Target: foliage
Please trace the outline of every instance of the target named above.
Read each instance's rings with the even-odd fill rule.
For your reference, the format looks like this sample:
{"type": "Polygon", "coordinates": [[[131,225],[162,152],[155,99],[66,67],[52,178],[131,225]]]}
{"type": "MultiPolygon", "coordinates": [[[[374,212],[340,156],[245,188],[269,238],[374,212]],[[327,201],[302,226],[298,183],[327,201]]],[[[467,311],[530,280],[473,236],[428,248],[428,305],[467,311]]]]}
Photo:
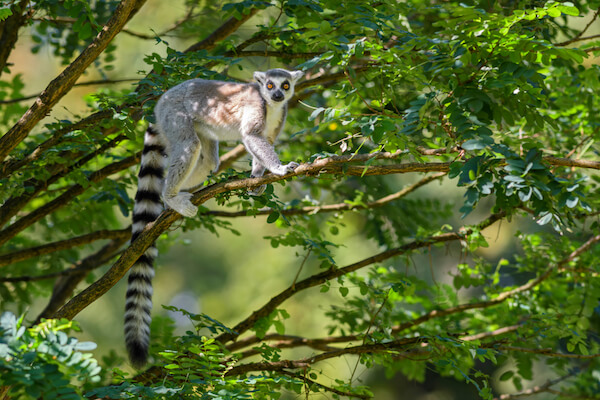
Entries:
{"type": "MultiPolygon", "coordinates": [[[[0,39],[19,33],[15,52],[29,56],[50,51],[64,70],[55,77],[43,70],[49,87],[29,109],[26,94],[34,90],[23,64],[9,62],[10,45],[0,50],[0,156],[0,235],[0,292],[5,312],[0,320],[0,398],[128,398],[281,399],[327,394],[330,398],[377,398],[377,373],[435,388],[447,377],[484,399],[518,397],[546,392],[565,397],[598,398],[600,366],[600,301],[598,213],[599,205],[600,79],[597,0],[569,2],[513,1],[430,1],[292,0],[221,2],[186,0],[172,10],[167,28],[136,32],[117,23],[141,19],[138,13],[159,6],[157,1],[7,1],[0,6],[0,39]],[[253,70],[280,66],[305,71],[276,150],[282,160],[303,162],[293,175],[248,180],[249,163],[232,144],[223,145],[222,166],[194,196],[200,216],[185,220],[169,209],[131,245],[126,244],[142,139],[157,100],[165,90],[189,78],[249,81],[253,70]],[[211,309],[198,313],[167,305],[164,310],[185,316],[189,330],[180,335],[169,318],[156,316],[152,326],[152,366],[133,374],[119,351],[93,359],[94,344],[66,336],[79,325],[70,320],[108,291],[156,238],[162,255],[177,240],[174,228],[211,235],[208,243],[192,243],[186,265],[175,271],[157,270],[158,283],[180,275],[187,284],[240,274],[250,254],[228,248],[229,233],[245,239],[251,252],[270,246],[288,258],[261,260],[261,270],[251,271],[265,303],[252,310],[249,298],[240,314],[219,322],[211,309]],[[98,76],[100,85],[88,85],[81,102],[53,104],[80,79],[79,62],[107,35],[120,33],[85,70],[80,86],[98,76]],[[140,58],[143,62],[139,77],[128,54],[137,49],[120,38],[154,43],[140,58]],[[325,366],[340,359],[351,367],[349,373],[325,366]],[[244,229],[238,221],[251,218],[262,228],[244,229]],[[261,197],[247,192],[258,184],[268,185],[261,197]],[[223,257],[234,254],[228,265],[211,255],[214,248],[223,257]],[[274,277],[284,280],[285,290],[274,285],[274,277]],[[51,118],[33,119],[42,111],[51,118]],[[302,317],[292,310],[305,306],[302,317]]],[[[217,284],[223,304],[241,297],[217,284]]],[[[95,336],[100,356],[116,345],[95,336]]],[[[158,14],[152,22],[162,27],[168,18],[158,14]]]]}
{"type": "Polygon", "coordinates": [[[48,320],[28,329],[23,324],[23,318],[17,319],[12,313],[6,312],[0,316],[0,367],[2,373],[0,377],[0,384],[11,387],[11,397],[27,399],[36,399],[42,396],[46,399],[80,399],[82,394],[81,386],[87,382],[93,383],[100,381],[99,373],[101,369],[91,353],[81,352],[95,350],[96,344],[89,342],[79,342],[76,338],[68,337],[65,331],[78,327],[71,321],[48,320]],[[77,384],[70,383],[73,378],[77,384]]]}

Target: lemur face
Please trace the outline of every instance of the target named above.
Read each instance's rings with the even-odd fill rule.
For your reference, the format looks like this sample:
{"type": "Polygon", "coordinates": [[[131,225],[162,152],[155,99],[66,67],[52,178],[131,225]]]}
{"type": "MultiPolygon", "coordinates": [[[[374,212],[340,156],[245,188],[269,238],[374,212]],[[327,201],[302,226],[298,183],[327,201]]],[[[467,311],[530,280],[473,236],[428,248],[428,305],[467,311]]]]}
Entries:
{"type": "Polygon", "coordinates": [[[275,77],[267,78],[265,85],[266,90],[270,99],[276,102],[281,102],[286,100],[286,96],[289,99],[293,93],[293,89],[290,84],[288,79],[275,77]]]}
{"type": "Polygon", "coordinates": [[[264,72],[255,72],[254,76],[260,86],[262,97],[269,103],[280,103],[287,102],[294,95],[294,86],[296,82],[303,74],[302,72],[298,71],[291,72],[281,69],[274,69],[264,72]]]}

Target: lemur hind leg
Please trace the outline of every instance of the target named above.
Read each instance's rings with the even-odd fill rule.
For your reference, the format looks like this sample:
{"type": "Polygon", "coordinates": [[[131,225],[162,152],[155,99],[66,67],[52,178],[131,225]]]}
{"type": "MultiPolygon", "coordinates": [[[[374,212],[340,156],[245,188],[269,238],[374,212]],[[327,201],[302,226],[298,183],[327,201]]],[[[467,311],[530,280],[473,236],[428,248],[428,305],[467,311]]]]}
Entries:
{"type": "Polygon", "coordinates": [[[209,175],[217,171],[219,166],[219,145],[218,141],[206,138],[200,136],[201,149],[199,157],[192,171],[184,182],[183,187],[185,190],[191,189],[192,191],[198,189],[206,180],[209,175]]]}
{"type": "Polygon", "coordinates": [[[198,208],[191,203],[192,192],[179,192],[187,179],[191,174],[200,157],[202,147],[199,139],[194,129],[193,124],[190,118],[182,117],[174,117],[168,122],[177,128],[177,136],[176,140],[170,140],[169,147],[169,155],[168,170],[162,195],[164,201],[166,205],[180,214],[187,217],[192,217],[196,215],[198,208]]]}

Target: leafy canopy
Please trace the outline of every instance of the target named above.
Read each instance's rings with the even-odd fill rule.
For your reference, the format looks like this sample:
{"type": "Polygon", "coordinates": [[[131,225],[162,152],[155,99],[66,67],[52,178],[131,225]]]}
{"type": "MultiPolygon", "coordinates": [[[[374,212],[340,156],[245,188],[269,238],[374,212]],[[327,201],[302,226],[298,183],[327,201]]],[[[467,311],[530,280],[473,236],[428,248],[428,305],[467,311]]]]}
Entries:
{"type": "MultiPolygon", "coordinates": [[[[441,377],[451,377],[478,399],[509,398],[548,392],[565,397],[597,398],[600,389],[598,209],[600,110],[600,42],[596,31],[600,2],[482,1],[471,2],[295,0],[220,2],[185,0],[182,15],[171,14],[170,26],[141,33],[129,28],[154,1],[5,1],[0,7],[0,36],[7,44],[0,53],[0,145],[0,293],[4,312],[0,320],[0,398],[128,398],[283,399],[325,394],[331,398],[376,398],[383,390],[376,385],[377,371],[437,388],[441,377]],[[305,71],[277,149],[281,159],[303,162],[293,175],[250,180],[243,149],[224,145],[221,168],[193,198],[202,210],[197,218],[184,220],[168,209],[133,245],[128,244],[130,214],[143,135],[158,97],[171,86],[190,78],[248,81],[254,70],[278,66],[305,71]],[[242,235],[254,250],[270,246],[282,252],[293,249],[296,259],[263,260],[254,277],[265,303],[253,311],[249,302],[238,318],[219,322],[209,308],[203,314],[165,305],[166,310],[185,316],[188,330],[182,334],[155,309],[151,368],[134,374],[124,361],[123,349],[84,326],[99,346],[67,336],[79,326],[71,320],[110,289],[156,238],[163,254],[177,240],[174,228],[211,234],[209,244],[194,243],[189,252],[201,260],[209,259],[210,249],[225,253],[229,234],[242,235]],[[23,76],[24,66],[8,61],[13,46],[20,53],[52,54],[65,72],[47,78],[48,87],[30,109],[27,95],[35,89],[23,76]],[[126,34],[130,40],[155,42],[155,47],[141,55],[144,67],[137,78],[128,54],[137,49],[119,41],[126,34]],[[59,102],[77,80],[88,88],[78,105],[59,102]],[[351,367],[349,373],[326,366],[340,358],[351,367]],[[250,196],[247,189],[268,183],[264,195],[250,196]],[[285,289],[270,284],[275,276],[285,276],[285,289]],[[268,229],[244,229],[243,219],[268,229]],[[284,272],[278,265],[294,265],[284,272]]],[[[179,275],[190,284],[221,274],[236,277],[247,261],[240,255],[233,265],[191,262],[176,270],[157,269],[157,284],[179,275]]],[[[223,300],[240,297],[221,282],[214,289],[223,300]]],[[[119,310],[107,326],[121,326],[119,310]]]]}

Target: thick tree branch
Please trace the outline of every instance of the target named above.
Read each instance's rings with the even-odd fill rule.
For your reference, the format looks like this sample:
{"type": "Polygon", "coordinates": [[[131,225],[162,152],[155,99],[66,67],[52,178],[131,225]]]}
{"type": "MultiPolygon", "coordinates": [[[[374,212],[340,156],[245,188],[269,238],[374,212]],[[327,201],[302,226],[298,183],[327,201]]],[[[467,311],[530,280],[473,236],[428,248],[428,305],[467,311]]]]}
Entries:
{"type": "Polygon", "coordinates": [[[119,240],[120,239],[127,239],[131,233],[131,226],[120,230],[102,230],[67,239],[46,244],[39,246],[21,250],[6,254],[0,255],[0,267],[8,265],[31,258],[40,256],[63,250],[88,244],[98,240],[111,239],[119,240]]]}
{"type": "Polygon", "coordinates": [[[21,141],[25,139],[36,124],[45,117],[54,106],[73,86],[78,78],[87,68],[105,49],[137,9],[143,4],[146,0],[123,0],[118,6],[111,18],[92,42],[69,66],[50,83],[29,109],[21,118],[5,135],[0,138],[0,161],[3,161],[6,157],[21,141]]]}
{"type": "MultiPolygon", "coordinates": [[[[56,317],[72,318],[91,303],[104,294],[124,276],[131,266],[148,247],[165,231],[176,221],[181,218],[177,213],[171,210],[165,210],[154,223],[148,225],[132,245],[125,250],[119,259],[107,273],[73,299],[57,312],[56,317]]],[[[193,196],[192,201],[196,206],[219,194],[234,190],[247,190],[265,184],[287,179],[294,176],[305,175],[309,176],[321,173],[341,173],[347,176],[348,172],[341,165],[352,162],[365,162],[371,159],[389,159],[397,157],[401,152],[387,153],[389,152],[328,157],[308,164],[302,164],[292,173],[282,176],[276,176],[271,174],[258,178],[247,178],[218,183],[204,188],[193,196]]],[[[325,282],[329,276],[336,277],[354,270],[408,251],[435,243],[457,240],[465,236],[455,233],[436,236],[425,240],[412,242],[400,248],[392,249],[351,266],[346,270],[331,270],[323,272],[323,276],[316,276],[312,286],[325,282]]],[[[348,166],[348,170],[359,176],[375,174],[417,172],[448,171],[450,163],[432,163],[426,164],[409,163],[389,166],[348,166]]],[[[278,305],[277,301],[282,301],[294,294],[298,287],[293,291],[289,292],[285,291],[275,298],[259,313],[250,317],[242,325],[244,331],[250,328],[257,319],[267,315],[278,305]]],[[[222,343],[230,340],[234,337],[224,333],[219,339],[222,343]]],[[[492,222],[505,216],[502,212],[494,215],[492,222]]],[[[587,162],[581,164],[592,168],[596,166],[590,166],[587,162]]],[[[600,170],[600,163],[596,163],[598,168],[600,170]]],[[[239,333],[238,329],[233,330],[239,333]]]]}
{"type": "MultiPolygon", "coordinates": [[[[107,273],[96,282],[82,292],[68,303],[57,313],[57,317],[72,318],[80,311],[107,291],[122,278],[131,266],[148,247],[166,230],[176,221],[182,217],[172,210],[165,210],[154,223],[148,225],[132,245],[122,253],[120,258],[107,273]]],[[[282,176],[268,175],[258,178],[248,178],[218,183],[204,188],[193,196],[192,201],[195,205],[201,204],[221,193],[237,190],[245,190],[300,175],[315,175],[324,172],[328,169],[335,169],[343,172],[340,164],[358,161],[366,161],[370,159],[381,159],[397,157],[397,153],[377,153],[342,156],[337,156],[315,161],[314,163],[301,165],[292,173],[282,176]]],[[[448,163],[432,163],[429,167],[425,167],[421,164],[413,163],[405,165],[399,165],[394,169],[375,167],[372,171],[378,174],[389,172],[415,172],[448,170],[448,163]]],[[[370,167],[357,167],[356,175],[370,174],[370,167]]],[[[433,242],[439,242],[449,240],[455,240],[459,237],[453,237],[446,239],[446,235],[442,235],[433,242]]],[[[375,259],[369,263],[378,261],[375,259]]]]}

